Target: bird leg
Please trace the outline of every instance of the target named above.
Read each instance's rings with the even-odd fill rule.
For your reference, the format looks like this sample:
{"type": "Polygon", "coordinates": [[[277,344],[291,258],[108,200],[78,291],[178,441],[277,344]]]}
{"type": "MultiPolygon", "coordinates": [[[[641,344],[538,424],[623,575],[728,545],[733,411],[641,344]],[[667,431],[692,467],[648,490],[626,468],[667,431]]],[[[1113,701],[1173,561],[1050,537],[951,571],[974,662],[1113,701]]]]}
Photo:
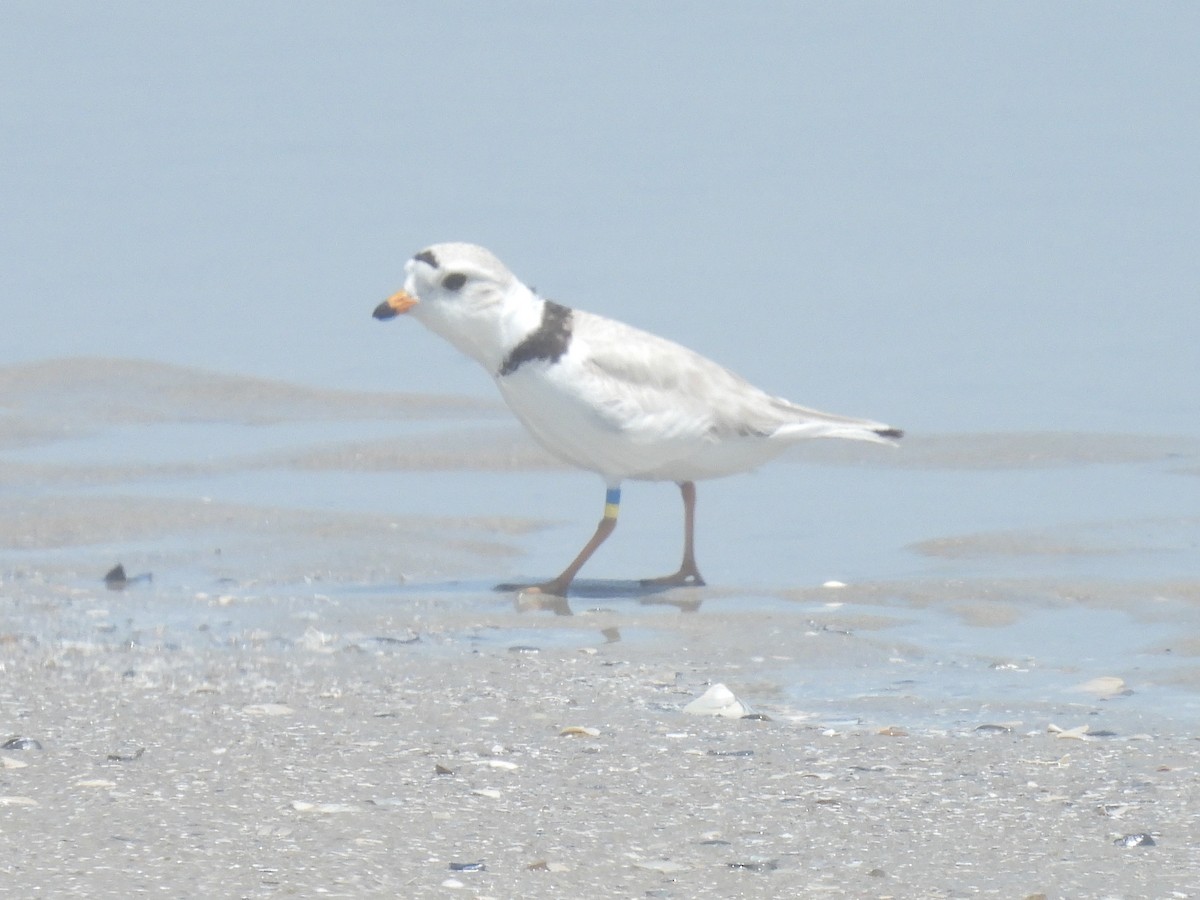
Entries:
{"type": "Polygon", "coordinates": [[[679,482],[684,506],[684,520],[685,532],[683,557],[680,568],[676,573],[666,576],[642,580],[641,584],[648,586],[658,585],[665,586],[704,586],[705,582],[698,569],[694,554],[694,517],[696,498],[695,484],[691,481],[679,482]]]}
{"type": "Polygon", "coordinates": [[[525,588],[526,592],[547,594],[562,597],[566,596],[568,588],[578,572],[616,527],[620,501],[620,487],[607,489],[604,513],[592,537],[575,558],[557,577],[547,582],[525,588]]]}

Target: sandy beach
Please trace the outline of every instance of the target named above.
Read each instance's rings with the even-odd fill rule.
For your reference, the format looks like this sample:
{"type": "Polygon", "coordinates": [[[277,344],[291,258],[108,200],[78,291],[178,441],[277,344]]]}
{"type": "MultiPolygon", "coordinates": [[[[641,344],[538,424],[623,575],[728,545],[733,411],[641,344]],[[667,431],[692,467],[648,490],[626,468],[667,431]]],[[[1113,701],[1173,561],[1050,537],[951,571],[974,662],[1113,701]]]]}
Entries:
{"type": "MultiPolygon", "coordinates": [[[[780,699],[772,664],[720,639],[734,623],[721,618],[678,630],[633,615],[596,613],[597,624],[622,621],[674,639],[605,643],[589,626],[542,643],[532,628],[524,643],[507,645],[511,614],[423,602],[419,616],[374,602],[367,612],[317,598],[284,602],[188,598],[170,626],[129,627],[123,608],[133,595],[54,597],[49,587],[9,586],[7,626],[12,629],[14,596],[24,631],[6,633],[3,700],[8,729],[37,740],[42,750],[4,750],[4,879],[13,895],[330,896],[631,897],[826,896],[849,897],[1192,897],[1200,836],[1200,745],[1193,735],[1124,732],[1086,741],[1046,732],[1048,715],[1067,726],[1109,724],[1099,704],[1077,703],[1070,709],[976,710],[951,727],[909,726],[900,712],[882,729],[863,703],[863,720],[824,725],[780,699]],[[717,676],[732,682],[766,719],[697,718],[680,711],[717,676]],[[1113,841],[1134,833],[1151,833],[1154,846],[1118,847],[1113,841]],[[247,613],[257,626],[231,625],[247,613]]],[[[841,665],[869,665],[878,647],[828,632],[807,644],[833,643],[841,665]]]]}
{"type": "MultiPolygon", "coordinates": [[[[845,584],[796,583],[779,567],[775,586],[713,578],[713,587],[650,593],[625,580],[585,579],[568,603],[537,605],[491,585],[544,564],[590,522],[513,509],[485,495],[476,516],[437,496],[393,495],[394,514],[324,502],[392,472],[428,472],[537,493],[540,479],[567,477],[485,405],[445,398],[342,394],[153,364],[72,360],[0,371],[9,406],[0,428],[3,560],[0,603],[3,883],[15,895],[631,897],[1190,897],[1200,865],[1199,586],[1166,551],[1193,538],[1195,521],[1117,517],[1076,526],[931,535],[905,549],[911,572],[845,584]],[[683,708],[720,683],[754,712],[745,718],[689,715],[683,708]],[[305,473],[306,493],[269,497],[279,470],[305,473]],[[129,581],[116,591],[101,580],[120,561],[129,581]],[[1106,574],[1114,555],[1131,577],[1106,574]],[[70,390],[85,367],[92,389],[70,390]]],[[[1192,486],[1197,448],[1180,440],[1011,435],[918,440],[904,459],[808,458],[774,472],[779,481],[804,471],[927,473],[1089,469],[1098,465],[1192,486]]],[[[736,520],[713,526],[737,546],[736,520]]]]}

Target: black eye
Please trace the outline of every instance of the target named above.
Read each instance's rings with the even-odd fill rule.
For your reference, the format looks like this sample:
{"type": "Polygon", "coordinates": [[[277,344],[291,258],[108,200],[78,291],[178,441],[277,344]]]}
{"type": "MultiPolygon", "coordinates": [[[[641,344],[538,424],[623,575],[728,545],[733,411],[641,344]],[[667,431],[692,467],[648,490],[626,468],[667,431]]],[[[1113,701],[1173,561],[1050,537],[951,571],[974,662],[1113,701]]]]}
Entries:
{"type": "Polygon", "coordinates": [[[466,276],[461,273],[451,273],[446,275],[442,281],[442,286],[446,289],[452,291],[458,291],[464,284],[466,280],[466,276]]]}

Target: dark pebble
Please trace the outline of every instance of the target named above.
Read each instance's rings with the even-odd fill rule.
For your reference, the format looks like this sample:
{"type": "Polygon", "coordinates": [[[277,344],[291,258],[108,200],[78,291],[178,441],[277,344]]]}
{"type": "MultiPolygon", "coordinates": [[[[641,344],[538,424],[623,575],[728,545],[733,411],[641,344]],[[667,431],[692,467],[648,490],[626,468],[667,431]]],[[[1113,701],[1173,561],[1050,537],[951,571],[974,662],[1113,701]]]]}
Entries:
{"type": "Polygon", "coordinates": [[[151,582],[153,578],[152,573],[141,573],[132,577],[128,577],[122,563],[119,563],[106,573],[103,580],[107,588],[111,590],[122,590],[128,585],[140,582],[151,582]]]}
{"type": "Polygon", "coordinates": [[[104,582],[109,589],[118,590],[123,589],[127,584],[127,577],[123,564],[118,563],[104,575],[104,582]]]}
{"type": "Polygon", "coordinates": [[[486,871],[486,865],[482,862],[468,862],[464,863],[454,862],[449,863],[449,870],[457,872],[477,872],[486,871]]]}

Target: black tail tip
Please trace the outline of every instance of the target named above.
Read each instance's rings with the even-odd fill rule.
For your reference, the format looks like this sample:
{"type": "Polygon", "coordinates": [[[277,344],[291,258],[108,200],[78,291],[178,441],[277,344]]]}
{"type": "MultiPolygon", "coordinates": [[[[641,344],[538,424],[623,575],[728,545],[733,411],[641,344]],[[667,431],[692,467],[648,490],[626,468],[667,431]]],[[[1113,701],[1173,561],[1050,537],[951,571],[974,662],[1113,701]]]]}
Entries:
{"type": "Polygon", "coordinates": [[[904,432],[902,429],[894,428],[877,429],[875,432],[878,436],[895,439],[899,439],[904,436],[904,432]]]}

